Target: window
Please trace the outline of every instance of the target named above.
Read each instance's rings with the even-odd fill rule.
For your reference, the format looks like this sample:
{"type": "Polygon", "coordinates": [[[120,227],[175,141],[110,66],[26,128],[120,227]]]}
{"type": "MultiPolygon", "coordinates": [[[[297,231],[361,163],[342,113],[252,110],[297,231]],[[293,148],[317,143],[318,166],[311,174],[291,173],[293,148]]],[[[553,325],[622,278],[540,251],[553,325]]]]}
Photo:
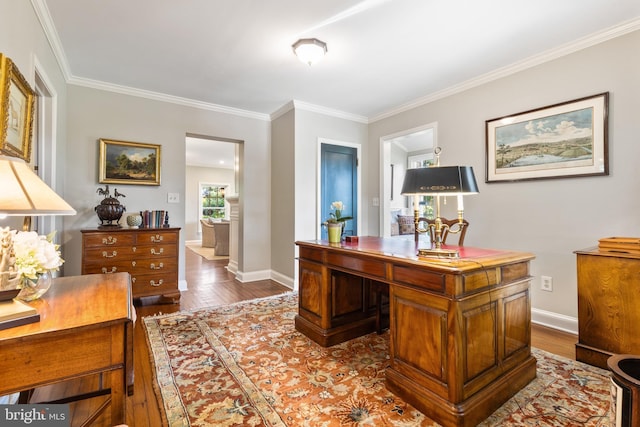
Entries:
{"type": "Polygon", "coordinates": [[[226,218],[225,193],[227,185],[200,184],[201,206],[200,205],[201,218],[204,219],[210,218],[215,219],[219,219],[226,218]]]}

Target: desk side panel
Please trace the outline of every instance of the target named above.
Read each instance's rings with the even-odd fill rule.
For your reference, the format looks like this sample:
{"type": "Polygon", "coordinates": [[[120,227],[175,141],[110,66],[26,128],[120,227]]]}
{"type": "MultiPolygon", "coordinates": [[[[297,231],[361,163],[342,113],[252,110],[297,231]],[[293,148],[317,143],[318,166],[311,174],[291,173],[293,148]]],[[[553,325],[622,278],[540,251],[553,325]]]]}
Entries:
{"type": "Polygon", "coordinates": [[[104,328],[87,328],[56,333],[51,333],[25,339],[17,339],[4,342],[0,348],[0,392],[11,393],[48,384],[60,382],[90,374],[113,369],[125,369],[124,345],[126,341],[124,324],[117,324],[104,328]],[[119,343],[119,348],[113,348],[113,342],[119,343]]]}

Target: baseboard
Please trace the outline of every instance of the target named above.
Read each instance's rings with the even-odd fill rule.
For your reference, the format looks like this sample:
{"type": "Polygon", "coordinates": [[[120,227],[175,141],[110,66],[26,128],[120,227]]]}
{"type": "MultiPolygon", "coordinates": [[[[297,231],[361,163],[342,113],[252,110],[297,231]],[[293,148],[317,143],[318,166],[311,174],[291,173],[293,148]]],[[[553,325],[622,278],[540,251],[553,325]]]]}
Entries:
{"type": "Polygon", "coordinates": [[[238,272],[238,266],[237,261],[230,260],[227,266],[226,267],[227,271],[237,276],[238,272]]]}
{"type": "Polygon", "coordinates": [[[560,314],[543,310],[532,308],[532,323],[574,334],[578,335],[578,320],[577,318],[560,314]]]}
{"type": "Polygon", "coordinates": [[[178,286],[178,290],[181,291],[187,291],[188,289],[188,285],[186,280],[179,280],[178,286]]]}
{"type": "Polygon", "coordinates": [[[263,271],[246,272],[236,271],[236,279],[243,283],[256,281],[263,280],[270,280],[271,278],[270,270],[261,270],[263,271]]]}
{"type": "Polygon", "coordinates": [[[293,290],[294,288],[294,282],[293,278],[290,277],[274,271],[271,271],[271,280],[275,281],[280,284],[284,286],[293,290]]]}

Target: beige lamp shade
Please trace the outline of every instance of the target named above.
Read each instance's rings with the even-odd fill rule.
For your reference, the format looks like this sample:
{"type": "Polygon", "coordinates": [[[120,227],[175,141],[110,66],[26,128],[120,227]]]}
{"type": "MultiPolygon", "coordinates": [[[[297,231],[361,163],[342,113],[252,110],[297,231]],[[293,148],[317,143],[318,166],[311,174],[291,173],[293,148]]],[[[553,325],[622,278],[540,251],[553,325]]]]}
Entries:
{"type": "Polygon", "coordinates": [[[28,164],[16,157],[0,156],[0,215],[19,216],[32,215],[36,216],[45,215],[73,215],[77,212],[32,171],[28,164]]]}

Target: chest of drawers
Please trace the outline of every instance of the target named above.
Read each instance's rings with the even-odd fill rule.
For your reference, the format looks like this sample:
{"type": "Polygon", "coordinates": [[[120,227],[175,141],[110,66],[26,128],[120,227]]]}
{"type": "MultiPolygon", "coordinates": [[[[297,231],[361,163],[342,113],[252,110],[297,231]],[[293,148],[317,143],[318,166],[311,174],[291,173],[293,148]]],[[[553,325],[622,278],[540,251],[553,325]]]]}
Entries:
{"type": "Polygon", "coordinates": [[[148,296],[160,296],[171,299],[174,303],[179,301],[180,295],[178,284],[179,228],[157,228],[135,229],[88,229],[82,230],[82,274],[128,272],[131,276],[133,298],[138,298],[148,296]]]}

